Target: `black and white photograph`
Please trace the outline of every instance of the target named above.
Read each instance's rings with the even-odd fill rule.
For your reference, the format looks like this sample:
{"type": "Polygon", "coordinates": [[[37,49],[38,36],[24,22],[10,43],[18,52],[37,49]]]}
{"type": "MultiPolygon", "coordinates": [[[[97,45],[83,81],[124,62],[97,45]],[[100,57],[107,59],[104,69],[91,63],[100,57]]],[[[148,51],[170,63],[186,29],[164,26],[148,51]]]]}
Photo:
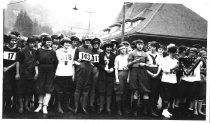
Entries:
{"type": "Polygon", "coordinates": [[[173,122],[178,121],[186,121],[209,122],[209,85],[207,82],[207,60],[208,12],[209,4],[208,0],[182,0],[173,0],[172,2],[165,0],[158,1],[152,0],[127,1],[121,0],[11,0],[3,0],[1,11],[2,26],[1,59],[1,106],[2,120],[5,121],[13,119],[38,119],[74,121],[95,120],[106,121],[120,120],[140,122],[146,121],[155,122],[160,120],[173,122]]]}

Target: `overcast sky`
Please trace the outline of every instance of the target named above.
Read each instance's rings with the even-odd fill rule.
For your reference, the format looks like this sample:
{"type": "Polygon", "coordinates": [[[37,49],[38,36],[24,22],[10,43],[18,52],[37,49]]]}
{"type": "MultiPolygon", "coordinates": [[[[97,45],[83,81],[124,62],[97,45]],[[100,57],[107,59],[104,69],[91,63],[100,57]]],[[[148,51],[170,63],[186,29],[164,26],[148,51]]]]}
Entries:
{"type": "MultiPolygon", "coordinates": [[[[54,31],[56,31],[62,29],[69,28],[69,26],[75,26],[88,29],[89,18],[90,19],[91,25],[91,29],[96,30],[93,32],[97,32],[107,27],[113,23],[121,9],[123,4],[123,0],[27,0],[24,2],[27,2],[34,5],[37,4],[37,8],[39,4],[40,4],[50,10],[49,17],[49,24],[52,25],[54,31]],[[76,11],[72,9],[75,5],[76,5],[79,10],[76,11]],[[90,15],[86,11],[92,11],[91,18],[90,15]]],[[[181,3],[183,4],[197,13],[205,19],[209,18],[208,17],[207,9],[209,6],[209,0],[156,0],[134,0],[131,2],[153,2],[170,3],[181,3]]],[[[9,3],[9,0],[3,0],[7,3],[9,3]]],[[[17,1],[22,1],[20,0],[14,0],[17,1]]]]}

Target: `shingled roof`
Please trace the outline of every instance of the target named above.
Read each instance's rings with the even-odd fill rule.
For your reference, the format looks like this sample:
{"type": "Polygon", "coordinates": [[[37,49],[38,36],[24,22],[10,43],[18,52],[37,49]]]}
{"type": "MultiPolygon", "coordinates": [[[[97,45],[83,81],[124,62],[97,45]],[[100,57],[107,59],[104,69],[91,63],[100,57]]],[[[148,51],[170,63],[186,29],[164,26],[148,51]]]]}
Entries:
{"type": "MultiPolygon", "coordinates": [[[[126,6],[126,18],[124,19],[134,19],[138,17],[142,17],[145,18],[144,20],[135,27],[130,30],[130,31],[125,33],[125,37],[127,35],[142,33],[140,34],[145,34],[160,35],[178,37],[191,38],[202,39],[206,40],[207,38],[207,21],[197,14],[183,5],[181,4],[170,4],[150,3],[134,3],[130,6],[126,6]]],[[[122,10],[116,19],[115,23],[120,23],[122,20],[122,10]]],[[[114,35],[108,38],[113,38],[120,37],[121,34],[117,34],[119,35],[114,35]]]]}

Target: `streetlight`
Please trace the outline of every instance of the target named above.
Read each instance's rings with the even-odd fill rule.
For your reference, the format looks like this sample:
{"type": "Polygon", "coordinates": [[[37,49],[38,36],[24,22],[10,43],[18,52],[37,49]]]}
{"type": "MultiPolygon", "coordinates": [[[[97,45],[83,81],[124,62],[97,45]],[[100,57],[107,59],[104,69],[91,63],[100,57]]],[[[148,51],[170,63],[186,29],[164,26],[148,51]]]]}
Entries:
{"type": "MultiPolygon", "coordinates": [[[[91,14],[96,12],[88,11],[84,11],[88,13],[89,13],[89,18],[88,31],[88,36],[90,36],[90,32],[91,22],[91,14]]],[[[78,10],[77,6],[76,8],[76,3],[75,6],[73,9],[74,10],[78,10]]]]}

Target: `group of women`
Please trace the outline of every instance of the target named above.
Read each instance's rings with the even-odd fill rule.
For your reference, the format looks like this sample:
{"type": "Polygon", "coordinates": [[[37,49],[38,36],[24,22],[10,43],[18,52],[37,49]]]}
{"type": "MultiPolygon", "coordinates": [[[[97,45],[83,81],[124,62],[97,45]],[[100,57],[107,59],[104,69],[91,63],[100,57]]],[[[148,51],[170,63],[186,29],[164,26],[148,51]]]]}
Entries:
{"type": "Polygon", "coordinates": [[[194,115],[205,115],[203,105],[206,95],[205,89],[206,63],[206,49],[199,45],[189,47],[183,46],[176,47],[175,44],[169,44],[166,48],[155,41],[151,41],[146,44],[143,40],[139,39],[135,40],[131,44],[127,41],[119,42],[113,40],[104,42],[97,38],[83,38],[82,41],[76,36],[58,38],[59,37],[48,35],[41,37],[41,44],[39,47],[36,37],[28,37],[24,47],[18,48],[16,44],[19,39],[17,35],[11,34],[6,39],[4,48],[3,91],[3,105],[4,111],[10,110],[13,106],[20,113],[27,111],[42,112],[48,115],[48,109],[55,105],[58,113],[63,113],[68,110],[77,113],[81,111],[86,114],[93,112],[102,113],[105,109],[108,114],[115,112],[119,115],[130,113],[137,117],[139,112],[145,115],[156,117],[163,116],[169,119],[177,108],[183,107],[187,110],[192,110],[194,115]],[[34,101],[34,109],[29,105],[32,100],[34,101]]]}

